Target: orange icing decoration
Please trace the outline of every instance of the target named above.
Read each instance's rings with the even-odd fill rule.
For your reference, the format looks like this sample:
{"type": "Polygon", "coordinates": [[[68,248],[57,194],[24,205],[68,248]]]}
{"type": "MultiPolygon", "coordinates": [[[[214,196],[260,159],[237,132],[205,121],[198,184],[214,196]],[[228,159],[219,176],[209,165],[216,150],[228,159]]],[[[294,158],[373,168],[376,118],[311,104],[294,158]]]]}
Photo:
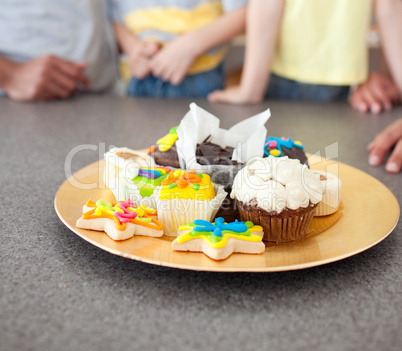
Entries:
{"type": "Polygon", "coordinates": [[[184,188],[195,183],[199,183],[203,180],[202,179],[201,177],[197,175],[195,170],[191,170],[185,171],[179,169],[175,171],[170,173],[169,174],[162,182],[163,185],[168,185],[174,183],[180,188],[184,188]]]}

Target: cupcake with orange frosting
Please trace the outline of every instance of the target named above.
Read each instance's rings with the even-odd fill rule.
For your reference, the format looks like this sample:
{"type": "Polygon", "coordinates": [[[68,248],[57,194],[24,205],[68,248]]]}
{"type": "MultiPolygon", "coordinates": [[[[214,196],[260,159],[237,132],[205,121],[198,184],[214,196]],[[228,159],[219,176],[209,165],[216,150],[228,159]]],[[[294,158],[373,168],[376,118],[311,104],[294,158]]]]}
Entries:
{"type": "Polygon", "coordinates": [[[179,226],[192,222],[197,219],[201,219],[211,221],[215,216],[227,194],[222,187],[211,182],[209,175],[198,173],[194,170],[185,170],[178,169],[168,174],[166,178],[162,181],[162,187],[154,192],[158,198],[157,202],[158,220],[164,224],[164,234],[176,237],[179,226]]]}

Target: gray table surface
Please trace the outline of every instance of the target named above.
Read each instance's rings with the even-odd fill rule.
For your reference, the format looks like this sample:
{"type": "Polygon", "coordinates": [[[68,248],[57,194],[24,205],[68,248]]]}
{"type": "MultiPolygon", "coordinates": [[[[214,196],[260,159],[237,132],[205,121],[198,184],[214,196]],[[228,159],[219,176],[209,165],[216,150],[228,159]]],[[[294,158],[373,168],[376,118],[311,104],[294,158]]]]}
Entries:
{"type": "MultiPolygon", "coordinates": [[[[402,226],[400,221],[391,235],[371,249],[341,261],[304,270],[275,273],[218,273],[187,271],[151,265],[115,256],[88,243],[65,227],[54,212],[53,201],[56,191],[65,179],[64,162],[68,152],[78,145],[89,144],[99,147],[112,145],[143,149],[177,124],[187,111],[190,100],[121,99],[108,96],[78,96],[68,102],[18,103],[0,97],[0,234],[0,350],[210,350],[398,350],[402,349],[402,226]]],[[[402,202],[402,175],[389,175],[383,169],[368,166],[366,146],[378,132],[402,114],[401,107],[379,116],[363,115],[353,112],[346,103],[311,103],[270,101],[254,106],[213,105],[204,100],[195,100],[199,105],[221,118],[221,126],[225,128],[270,106],[272,117],[267,124],[268,134],[302,139],[308,152],[325,152],[325,146],[339,142],[339,160],[362,170],[382,181],[402,202]]],[[[74,155],[72,166],[74,172],[99,159],[99,151],[87,150],[74,155]]]]}

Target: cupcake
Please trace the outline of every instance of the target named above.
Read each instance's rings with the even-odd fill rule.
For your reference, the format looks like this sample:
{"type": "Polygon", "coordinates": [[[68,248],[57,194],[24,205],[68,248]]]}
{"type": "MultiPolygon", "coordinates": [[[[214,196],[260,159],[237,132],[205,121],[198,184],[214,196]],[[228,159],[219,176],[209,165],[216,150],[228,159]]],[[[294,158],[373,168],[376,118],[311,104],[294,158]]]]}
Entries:
{"type": "Polygon", "coordinates": [[[157,202],[158,220],[164,224],[164,233],[167,235],[176,236],[178,228],[197,219],[211,221],[215,216],[227,194],[223,189],[223,187],[212,183],[209,175],[197,173],[193,170],[185,171],[179,169],[169,173],[167,177],[162,181],[162,187],[155,189],[155,193],[158,199],[157,202]]]}
{"type": "Polygon", "coordinates": [[[298,159],[302,164],[306,164],[308,167],[308,162],[304,150],[304,145],[299,141],[292,141],[291,138],[279,138],[270,136],[265,142],[264,149],[264,153],[265,157],[272,156],[276,157],[280,157],[287,156],[292,159],[298,159]]]}
{"type": "Polygon", "coordinates": [[[324,184],[325,192],[322,201],[318,205],[314,216],[324,216],[329,215],[337,211],[339,207],[341,198],[341,193],[342,183],[339,178],[332,174],[327,172],[315,170],[314,169],[313,173],[318,174],[322,183],[324,184]]]}
{"type": "Polygon", "coordinates": [[[137,206],[142,205],[153,208],[156,208],[156,202],[157,198],[153,195],[156,188],[161,186],[163,181],[168,175],[171,169],[166,167],[162,167],[146,168],[142,167],[140,168],[130,168],[120,173],[120,184],[118,196],[118,201],[125,201],[129,199],[137,206]]]}
{"type": "Polygon", "coordinates": [[[280,157],[270,156],[266,158],[257,158],[238,173],[235,178],[231,195],[236,201],[242,221],[251,221],[255,224],[262,226],[264,233],[264,240],[270,242],[289,242],[305,237],[317,206],[321,200],[324,192],[324,185],[320,180],[318,174],[314,174],[306,165],[302,165],[299,160],[280,157]]]}
{"type": "Polygon", "coordinates": [[[121,199],[119,195],[120,188],[122,187],[120,175],[123,172],[130,172],[131,169],[136,169],[140,167],[155,167],[155,163],[152,157],[145,153],[140,151],[136,151],[125,147],[119,148],[111,148],[105,155],[105,159],[104,182],[107,188],[109,188],[113,193],[117,201],[124,201],[128,199],[121,199]]]}

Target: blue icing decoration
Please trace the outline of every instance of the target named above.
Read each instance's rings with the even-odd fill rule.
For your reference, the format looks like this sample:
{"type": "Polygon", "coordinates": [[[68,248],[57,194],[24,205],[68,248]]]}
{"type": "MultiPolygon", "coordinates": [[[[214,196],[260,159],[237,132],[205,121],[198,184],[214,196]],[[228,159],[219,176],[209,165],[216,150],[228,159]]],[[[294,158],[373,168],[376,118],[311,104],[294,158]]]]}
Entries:
{"type": "Polygon", "coordinates": [[[207,221],[203,220],[195,220],[193,223],[196,225],[192,229],[199,232],[213,232],[214,235],[218,236],[222,236],[222,231],[231,231],[237,233],[242,233],[248,231],[248,226],[243,222],[236,221],[231,223],[226,223],[222,217],[218,217],[220,218],[216,218],[215,223],[211,223],[207,221]],[[220,235],[214,233],[219,229],[220,235]]]}
{"type": "Polygon", "coordinates": [[[303,150],[305,146],[297,144],[291,140],[291,138],[284,139],[276,137],[270,137],[265,141],[264,150],[264,154],[269,157],[270,153],[266,149],[267,146],[270,147],[271,142],[276,142],[276,146],[272,147],[278,149],[280,153],[279,156],[282,156],[283,151],[282,148],[283,147],[290,149],[293,147],[296,147],[303,150]]]}

